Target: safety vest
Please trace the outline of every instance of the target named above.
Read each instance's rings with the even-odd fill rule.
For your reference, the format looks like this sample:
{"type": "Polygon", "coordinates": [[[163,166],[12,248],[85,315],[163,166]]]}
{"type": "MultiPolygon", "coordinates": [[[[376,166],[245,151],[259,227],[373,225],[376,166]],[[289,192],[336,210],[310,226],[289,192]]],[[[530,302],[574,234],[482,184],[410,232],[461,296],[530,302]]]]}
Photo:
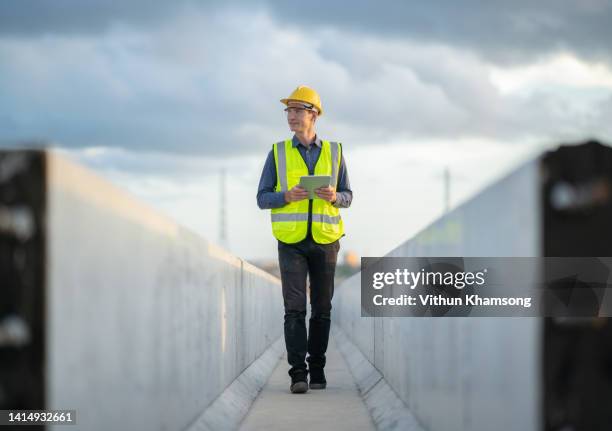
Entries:
{"type": "MultiPolygon", "coordinates": [[[[279,241],[290,244],[298,242],[306,238],[308,225],[309,200],[305,199],[297,202],[289,202],[284,207],[271,209],[271,218],[273,234],[279,241]]],[[[301,176],[309,175],[308,168],[298,149],[293,147],[291,139],[273,145],[274,156],[277,174],[277,184],[275,190],[285,192],[299,184],[301,176]]],[[[329,202],[316,197],[312,202],[312,221],[311,230],[314,241],[321,244],[329,244],[339,239],[344,233],[344,228],[339,209],[329,202]]],[[[337,188],[338,175],[341,157],[341,145],[336,142],[322,141],[321,153],[314,169],[314,175],[330,175],[332,187],[337,188]]]]}

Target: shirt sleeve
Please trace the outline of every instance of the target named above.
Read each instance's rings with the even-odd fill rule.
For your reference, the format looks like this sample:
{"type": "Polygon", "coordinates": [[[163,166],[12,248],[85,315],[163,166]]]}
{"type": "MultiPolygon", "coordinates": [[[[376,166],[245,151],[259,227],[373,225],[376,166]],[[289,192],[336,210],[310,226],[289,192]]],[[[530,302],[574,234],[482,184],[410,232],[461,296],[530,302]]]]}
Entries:
{"type": "Polygon", "coordinates": [[[350,207],[353,198],[353,194],[350,186],[347,168],[344,157],[344,150],[341,154],[341,159],[338,176],[338,184],[336,192],[336,200],[333,205],[338,208],[346,208],[350,207]]]}
{"type": "Polygon", "coordinates": [[[284,194],[282,191],[278,192],[275,191],[277,180],[276,163],[275,165],[273,149],[271,150],[268,155],[261,175],[257,195],[257,203],[260,209],[266,209],[279,208],[286,205],[284,194]]]}

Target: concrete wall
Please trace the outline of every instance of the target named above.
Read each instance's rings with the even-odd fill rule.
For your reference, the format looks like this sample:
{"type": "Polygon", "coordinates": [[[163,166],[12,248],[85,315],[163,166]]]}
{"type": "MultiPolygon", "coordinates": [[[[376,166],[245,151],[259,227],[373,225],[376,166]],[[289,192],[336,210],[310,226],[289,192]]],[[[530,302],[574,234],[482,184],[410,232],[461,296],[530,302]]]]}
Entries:
{"type": "Polygon", "coordinates": [[[283,310],[279,280],[219,248],[154,211],[89,171],[52,153],[47,153],[46,293],[46,409],[77,409],[79,430],[179,430],[187,428],[222,392],[236,377],[282,335],[283,310]]]}
{"type": "MultiPolygon", "coordinates": [[[[380,373],[414,415],[424,429],[432,431],[517,430],[529,431],[541,428],[541,390],[539,376],[541,357],[541,320],[534,318],[368,318],[360,316],[360,275],[358,274],[338,286],[334,299],[334,321],[380,373]]],[[[389,253],[388,256],[538,256],[542,254],[539,161],[533,160],[486,189],[389,253]]]]}

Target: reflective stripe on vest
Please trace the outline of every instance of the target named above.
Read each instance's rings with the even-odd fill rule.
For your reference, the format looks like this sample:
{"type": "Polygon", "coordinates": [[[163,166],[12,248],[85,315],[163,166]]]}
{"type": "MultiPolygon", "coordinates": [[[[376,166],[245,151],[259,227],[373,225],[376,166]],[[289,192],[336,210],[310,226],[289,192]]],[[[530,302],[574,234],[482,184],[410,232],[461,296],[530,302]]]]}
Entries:
{"type": "Polygon", "coordinates": [[[285,145],[278,145],[277,152],[278,152],[277,171],[277,176],[280,182],[280,191],[288,191],[287,183],[287,179],[286,168],[287,164],[286,159],[286,152],[285,145]]]}
{"type": "MultiPolygon", "coordinates": [[[[301,201],[288,203],[282,207],[271,210],[271,218],[273,234],[279,240],[286,243],[296,243],[306,238],[309,204],[309,200],[305,199],[301,201]]],[[[273,149],[277,173],[276,192],[286,192],[298,184],[301,176],[309,175],[308,168],[297,148],[293,147],[291,140],[287,140],[273,145],[273,149]]],[[[312,202],[312,223],[311,230],[314,241],[322,244],[334,242],[342,236],[344,232],[342,219],[339,210],[330,203],[324,200],[316,198],[312,202]]],[[[341,144],[334,142],[322,141],[321,152],[314,169],[314,175],[329,175],[331,179],[331,185],[337,188],[338,174],[341,157],[341,144]]]]}
{"type": "MultiPolygon", "coordinates": [[[[271,222],[294,221],[308,221],[308,213],[272,213],[271,216],[271,222]]],[[[340,216],[331,216],[323,214],[313,214],[312,220],[315,222],[327,223],[332,224],[339,224],[340,220],[340,216]]]]}

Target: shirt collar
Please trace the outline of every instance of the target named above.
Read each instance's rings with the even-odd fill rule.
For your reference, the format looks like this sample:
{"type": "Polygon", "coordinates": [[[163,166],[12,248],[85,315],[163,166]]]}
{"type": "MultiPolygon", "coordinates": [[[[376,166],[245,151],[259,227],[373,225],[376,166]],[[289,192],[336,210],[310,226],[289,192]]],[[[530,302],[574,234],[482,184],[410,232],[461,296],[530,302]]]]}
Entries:
{"type": "MultiPolygon", "coordinates": [[[[292,139],[292,147],[294,147],[294,148],[301,144],[301,143],[295,134],[292,139]]],[[[315,135],[315,139],[313,143],[318,147],[320,148],[322,147],[322,143],[319,137],[315,135]]]]}

